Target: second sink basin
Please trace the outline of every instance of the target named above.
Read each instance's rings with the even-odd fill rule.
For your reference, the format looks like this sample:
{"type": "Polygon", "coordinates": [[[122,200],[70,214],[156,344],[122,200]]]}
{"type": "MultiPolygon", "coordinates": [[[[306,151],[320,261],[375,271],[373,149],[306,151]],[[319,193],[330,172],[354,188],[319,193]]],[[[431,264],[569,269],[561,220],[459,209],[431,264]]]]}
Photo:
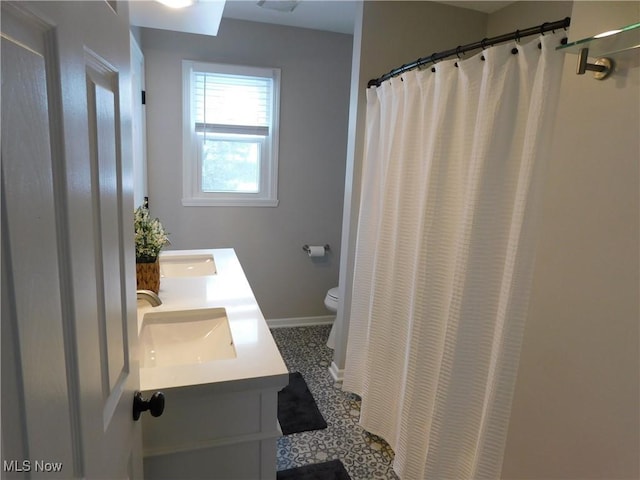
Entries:
{"type": "Polygon", "coordinates": [[[179,365],[203,363],[221,359],[236,358],[236,351],[233,343],[225,308],[208,308],[191,310],[156,312],[150,312],[144,315],[140,337],[141,355],[140,364],[141,368],[164,367],[179,365]]]}
{"type": "Polygon", "coordinates": [[[180,277],[203,276],[212,275],[216,274],[216,267],[212,254],[195,254],[191,255],[160,255],[160,272],[162,277],[180,277]]]}

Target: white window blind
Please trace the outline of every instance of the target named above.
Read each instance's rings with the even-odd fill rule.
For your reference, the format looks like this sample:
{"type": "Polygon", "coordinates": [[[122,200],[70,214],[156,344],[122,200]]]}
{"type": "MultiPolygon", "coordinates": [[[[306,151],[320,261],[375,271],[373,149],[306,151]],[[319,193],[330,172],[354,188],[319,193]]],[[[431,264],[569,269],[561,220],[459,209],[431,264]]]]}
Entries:
{"type": "Polygon", "coordinates": [[[271,97],[272,79],[268,78],[218,74],[203,72],[194,72],[195,123],[196,131],[212,130],[222,133],[240,133],[262,135],[268,135],[271,118],[270,112],[272,101],[271,97]]]}

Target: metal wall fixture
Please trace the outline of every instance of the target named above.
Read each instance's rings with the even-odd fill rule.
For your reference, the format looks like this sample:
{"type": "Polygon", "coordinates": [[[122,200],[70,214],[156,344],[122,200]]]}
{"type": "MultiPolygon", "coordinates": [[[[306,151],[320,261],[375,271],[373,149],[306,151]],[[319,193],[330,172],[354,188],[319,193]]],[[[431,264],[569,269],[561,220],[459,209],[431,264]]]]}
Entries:
{"type": "Polygon", "coordinates": [[[596,59],[595,63],[589,63],[588,60],[589,48],[584,48],[580,50],[578,58],[577,69],[576,73],[579,75],[585,74],[587,70],[594,72],[593,78],[600,80],[607,78],[613,70],[614,66],[614,62],[610,58],[604,57],[600,57],[596,59]]]}
{"type": "Polygon", "coordinates": [[[603,80],[612,74],[615,68],[615,64],[611,57],[621,54],[628,51],[640,48],[640,23],[636,23],[620,28],[603,32],[599,34],[562,45],[556,48],[558,50],[578,55],[577,69],[576,74],[582,75],[589,71],[594,72],[594,79],[603,80]],[[590,54],[597,59],[594,63],[590,63],[588,59],[590,54]]]}
{"type": "MultiPolygon", "coordinates": [[[[303,251],[307,252],[305,253],[310,253],[310,246],[307,244],[306,244],[302,246],[303,251]]],[[[325,244],[324,247],[325,251],[330,251],[330,246],[329,244],[325,244]]]]}

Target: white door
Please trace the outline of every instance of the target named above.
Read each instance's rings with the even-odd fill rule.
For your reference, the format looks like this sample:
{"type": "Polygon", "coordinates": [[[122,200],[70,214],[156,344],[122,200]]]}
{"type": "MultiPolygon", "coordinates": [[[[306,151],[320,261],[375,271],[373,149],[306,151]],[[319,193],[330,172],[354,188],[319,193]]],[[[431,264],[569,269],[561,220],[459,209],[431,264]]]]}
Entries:
{"type": "Polygon", "coordinates": [[[2,455],[3,476],[23,478],[26,470],[35,478],[136,478],[142,475],[140,423],[132,420],[133,393],[139,386],[138,376],[131,145],[131,103],[128,4],[114,1],[62,2],[1,2],[2,56],[2,455]]]}

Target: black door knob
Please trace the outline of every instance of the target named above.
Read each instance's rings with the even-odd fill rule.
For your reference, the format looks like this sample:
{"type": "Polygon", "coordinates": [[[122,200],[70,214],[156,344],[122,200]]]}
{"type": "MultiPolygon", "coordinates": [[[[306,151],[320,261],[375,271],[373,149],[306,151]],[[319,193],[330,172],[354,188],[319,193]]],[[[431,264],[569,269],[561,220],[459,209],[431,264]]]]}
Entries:
{"type": "Polygon", "coordinates": [[[153,417],[157,417],[163,414],[165,403],[164,393],[160,392],[155,392],[148,401],[142,397],[142,393],[138,391],[134,393],[133,412],[133,418],[136,422],[140,417],[141,413],[148,410],[153,417]]]}

